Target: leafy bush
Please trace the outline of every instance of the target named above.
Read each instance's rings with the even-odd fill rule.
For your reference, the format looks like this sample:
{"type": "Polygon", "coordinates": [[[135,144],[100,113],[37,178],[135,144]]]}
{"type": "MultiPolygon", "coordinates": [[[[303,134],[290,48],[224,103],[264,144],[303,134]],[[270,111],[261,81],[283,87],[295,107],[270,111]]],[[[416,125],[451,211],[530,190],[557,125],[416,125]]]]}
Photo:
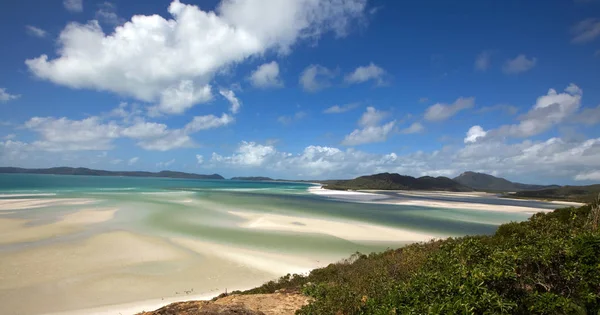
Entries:
{"type": "Polygon", "coordinates": [[[403,248],[368,255],[356,254],[344,261],[314,270],[308,275],[290,275],[244,293],[267,293],[282,289],[299,291],[314,298],[311,303],[299,310],[297,314],[600,314],[600,232],[598,228],[599,209],[597,204],[576,208],[567,208],[533,215],[527,222],[502,224],[493,236],[472,236],[410,245],[403,248]]]}

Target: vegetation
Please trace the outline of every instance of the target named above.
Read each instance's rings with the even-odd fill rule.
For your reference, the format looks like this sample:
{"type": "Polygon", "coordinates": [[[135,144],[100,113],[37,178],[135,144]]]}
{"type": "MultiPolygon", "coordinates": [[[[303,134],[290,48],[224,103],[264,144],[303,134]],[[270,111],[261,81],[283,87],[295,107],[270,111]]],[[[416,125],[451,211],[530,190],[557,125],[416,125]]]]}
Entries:
{"type": "Polygon", "coordinates": [[[594,199],[600,192],[600,183],[595,185],[581,186],[566,186],[548,189],[533,191],[523,191],[508,195],[509,197],[542,199],[559,200],[574,201],[588,203],[594,200],[594,199]]]}
{"type": "Polygon", "coordinates": [[[473,172],[469,171],[461,174],[453,179],[454,181],[477,190],[503,192],[508,191],[513,192],[525,190],[535,190],[561,187],[556,185],[534,185],[518,183],[509,181],[503,178],[496,177],[488,174],[473,172]]]}
{"type": "Polygon", "coordinates": [[[326,189],[349,190],[369,189],[378,190],[427,190],[450,191],[471,191],[472,189],[456,182],[449,178],[445,177],[434,177],[426,176],[418,178],[391,173],[381,173],[376,175],[362,176],[352,180],[342,180],[331,182],[326,185],[326,189]]]}
{"type": "Polygon", "coordinates": [[[23,174],[41,174],[64,175],[77,175],[100,176],[119,176],[142,177],[180,178],[191,179],[225,179],[220,175],[216,174],[208,175],[204,175],[180,172],[168,171],[154,172],[132,171],[115,171],[97,170],[85,168],[60,167],[41,169],[30,169],[11,167],[0,167],[0,173],[23,174]]]}
{"type": "Polygon", "coordinates": [[[600,314],[600,207],[597,203],[581,207],[560,209],[550,213],[538,213],[525,222],[503,224],[493,236],[470,236],[410,245],[403,248],[368,255],[356,254],[344,261],[314,270],[308,275],[288,275],[242,294],[271,293],[277,290],[297,290],[314,298],[311,303],[299,310],[297,314],[600,314]]]}

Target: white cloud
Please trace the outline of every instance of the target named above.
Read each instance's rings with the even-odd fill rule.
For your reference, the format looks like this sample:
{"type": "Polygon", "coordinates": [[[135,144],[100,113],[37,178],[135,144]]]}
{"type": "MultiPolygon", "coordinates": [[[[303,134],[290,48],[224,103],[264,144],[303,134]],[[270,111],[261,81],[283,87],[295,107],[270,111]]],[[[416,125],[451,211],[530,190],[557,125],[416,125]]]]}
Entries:
{"type": "Polygon", "coordinates": [[[1,138],[4,140],[11,140],[16,138],[16,135],[14,134],[9,134],[1,138]]]}
{"type": "Polygon", "coordinates": [[[277,120],[278,120],[279,123],[286,125],[288,125],[294,122],[302,119],[306,117],[307,115],[307,113],[303,111],[299,111],[292,115],[287,115],[279,116],[277,120]]]}
{"type": "Polygon", "coordinates": [[[537,63],[537,58],[533,57],[529,60],[525,54],[521,54],[514,58],[515,59],[510,59],[506,61],[503,67],[503,72],[506,74],[516,74],[528,71],[532,69],[537,63]]]}
{"type": "Polygon", "coordinates": [[[268,51],[289,52],[294,44],[305,39],[314,40],[328,31],[343,37],[353,21],[363,16],[367,0],[323,0],[303,1],[299,0],[265,1],[259,0],[237,1],[222,1],[214,12],[202,11],[198,6],[184,4],[177,0],[173,0],[168,8],[170,19],[166,19],[159,15],[137,15],[110,34],[105,34],[96,20],[86,24],[70,23],[61,33],[58,40],[58,56],[53,59],[47,55],[25,61],[31,72],[38,77],[62,85],[77,89],[85,88],[112,92],[152,103],[159,103],[157,109],[164,113],[179,113],[199,102],[210,100],[210,82],[219,71],[242,62],[252,56],[264,54],[268,51]]]}
{"type": "Polygon", "coordinates": [[[155,165],[158,167],[167,167],[171,165],[175,162],[175,159],[170,160],[165,162],[160,162],[155,165]]]}
{"type": "Polygon", "coordinates": [[[305,91],[311,92],[315,92],[320,90],[331,86],[330,79],[335,77],[335,73],[327,68],[320,65],[310,65],[301,73],[300,77],[299,82],[305,91]]]}
{"type": "Polygon", "coordinates": [[[572,41],[574,43],[584,43],[592,41],[600,35],[600,20],[596,18],[590,18],[581,21],[575,25],[572,29],[573,38],[572,41]]]}
{"type": "Polygon", "coordinates": [[[259,88],[263,88],[282,87],[283,83],[279,76],[279,66],[277,62],[273,61],[272,62],[263,64],[258,67],[250,76],[250,81],[253,86],[259,88]]]}
{"type": "Polygon", "coordinates": [[[388,114],[387,112],[381,111],[378,110],[373,107],[369,106],[370,107],[367,107],[366,111],[361,117],[358,122],[359,126],[363,127],[374,126],[379,124],[388,114]]]}
{"type": "Polygon", "coordinates": [[[46,31],[42,29],[35,26],[29,25],[27,25],[25,26],[28,34],[35,37],[42,38],[46,37],[47,33],[46,31]]]}
{"type": "Polygon", "coordinates": [[[192,121],[185,126],[184,130],[189,133],[216,128],[228,125],[234,122],[234,118],[227,114],[223,114],[219,117],[212,115],[198,116],[194,117],[192,121]]]}
{"type": "Polygon", "coordinates": [[[222,89],[218,92],[230,102],[231,106],[230,111],[234,114],[238,113],[239,110],[241,106],[241,104],[238,98],[236,98],[235,93],[231,90],[222,89]]]}
{"type": "Polygon", "coordinates": [[[139,157],[132,157],[134,158],[130,158],[128,161],[128,165],[130,165],[130,166],[135,164],[139,161],[139,157]]]}
{"type": "Polygon", "coordinates": [[[581,181],[600,181],[600,171],[591,171],[593,172],[588,172],[577,174],[574,178],[574,180],[581,181]]]}
{"type": "Polygon", "coordinates": [[[77,13],[83,11],[83,0],[63,0],[63,5],[68,11],[77,13]]]}
{"type": "Polygon", "coordinates": [[[278,151],[274,146],[264,146],[251,142],[242,142],[240,149],[230,156],[224,156],[214,153],[210,163],[212,167],[227,167],[232,169],[246,167],[264,171],[283,172],[292,177],[317,179],[322,178],[346,178],[381,172],[395,172],[415,176],[432,175],[455,176],[466,170],[473,170],[510,178],[528,177],[535,178],[539,181],[543,178],[571,178],[579,174],[585,174],[597,171],[600,167],[600,138],[581,141],[565,141],[559,138],[552,138],[545,141],[534,142],[529,140],[512,144],[495,141],[471,143],[461,148],[447,147],[430,152],[419,151],[404,155],[399,155],[393,152],[385,154],[373,154],[353,149],[342,150],[332,147],[309,146],[297,154],[278,151]]]}
{"type": "Polygon", "coordinates": [[[100,21],[111,27],[121,25],[126,21],[122,18],[116,13],[116,7],[114,3],[108,2],[104,2],[99,4],[99,8],[95,14],[95,18],[100,21]]]}
{"type": "Polygon", "coordinates": [[[437,103],[429,107],[426,111],[424,116],[426,120],[431,121],[442,121],[447,119],[455,115],[460,111],[473,107],[475,102],[475,97],[469,97],[465,98],[460,96],[455,102],[451,104],[437,103]]]}
{"type": "Polygon", "coordinates": [[[196,104],[206,102],[212,100],[212,89],[210,85],[207,85],[195,87],[193,82],[190,80],[181,80],[178,85],[168,87],[160,93],[160,102],[158,105],[154,106],[149,109],[151,115],[155,116],[161,113],[170,114],[181,114],[196,104]]]}
{"type": "Polygon", "coordinates": [[[491,57],[492,53],[489,51],[482,51],[477,57],[474,64],[475,70],[480,71],[487,71],[491,64],[491,57]]]}
{"type": "Polygon", "coordinates": [[[6,102],[17,99],[21,97],[21,95],[17,95],[8,93],[5,88],[0,88],[0,102],[6,102]]]}
{"type": "Polygon", "coordinates": [[[425,103],[429,101],[429,98],[425,97],[421,97],[420,99],[419,97],[419,103],[425,103]]]}
{"type": "Polygon", "coordinates": [[[596,106],[598,107],[592,108],[586,108],[584,109],[578,114],[574,117],[573,121],[577,123],[583,123],[587,125],[594,125],[600,123],[600,105],[596,106]]]}
{"type": "Polygon", "coordinates": [[[464,143],[474,143],[476,142],[478,138],[482,138],[486,136],[487,132],[480,126],[478,125],[474,125],[476,126],[473,126],[467,131],[466,136],[464,139],[464,143]]]}
{"type": "Polygon", "coordinates": [[[366,110],[358,121],[358,125],[362,128],[353,130],[350,134],[346,135],[341,145],[352,146],[377,142],[383,142],[394,128],[396,121],[392,121],[380,126],[381,121],[388,116],[387,112],[380,111],[370,106],[366,110]]]}
{"type": "Polygon", "coordinates": [[[40,135],[41,139],[32,143],[36,147],[45,151],[67,151],[90,150],[107,150],[113,148],[112,141],[120,136],[120,128],[115,122],[103,123],[96,117],[92,117],[81,120],[71,120],[64,117],[58,119],[51,117],[33,117],[24,124],[25,128],[35,131],[40,135]]]}
{"type": "Polygon", "coordinates": [[[392,131],[396,121],[392,121],[382,126],[368,126],[361,129],[356,129],[346,136],[342,142],[342,145],[350,146],[354,146],[369,143],[382,142],[386,140],[389,133],[392,131]]]}
{"type": "Polygon", "coordinates": [[[124,161],[121,159],[114,159],[110,161],[111,164],[116,165],[121,163],[124,161]]]}
{"type": "Polygon", "coordinates": [[[423,125],[419,122],[415,122],[406,128],[401,130],[400,133],[405,134],[413,134],[422,132],[425,129],[423,125]]]}
{"type": "Polygon", "coordinates": [[[211,159],[212,162],[216,162],[229,164],[246,167],[256,167],[261,166],[268,160],[276,156],[277,152],[273,146],[269,145],[261,145],[254,142],[247,142],[243,141],[234,155],[227,157],[220,156],[214,152],[211,159]]]}
{"type": "Polygon", "coordinates": [[[569,117],[576,113],[581,104],[582,90],[573,83],[566,88],[564,93],[557,93],[555,89],[550,89],[547,94],[539,97],[532,109],[525,114],[519,117],[520,122],[517,124],[502,126],[496,130],[490,131],[488,135],[497,136],[528,137],[539,134],[564,121],[569,117]]]}
{"type": "Polygon", "coordinates": [[[348,103],[350,104],[342,105],[343,106],[335,105],[330,107],[324,110],[323,113],[330,114],[337,114],[346,112],[358,107],[359,104],[357,103],[348,103]]]}
{"type": "Polygon", "coordinates": [[[201,155],[197,154],[196,156],[197,162],[197,164],[203,164],[204,162],[204,157],[201,155]]]}
{"type": "Polygon", "coordinates": [[[384,84],[383,78],[386,73],[386,71],[380,67],[371,62],[368,66],[361,66],[355,69],[353,72],[346,75],[344,79],[346,83],[354,84],[357,83],[362,83],[371,80],[375,80],[379,85],[384,84]]]}

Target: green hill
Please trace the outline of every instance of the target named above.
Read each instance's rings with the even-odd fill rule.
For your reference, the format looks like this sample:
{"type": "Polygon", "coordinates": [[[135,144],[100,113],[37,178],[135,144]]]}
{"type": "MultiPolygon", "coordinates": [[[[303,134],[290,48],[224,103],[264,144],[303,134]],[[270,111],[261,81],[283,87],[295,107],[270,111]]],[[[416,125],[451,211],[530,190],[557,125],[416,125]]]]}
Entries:
{"type": "Polygon", "coordinates": [[[417,178],[410,176],[401,175],[393,173],[381,173],[376,175],[363,176],[350,180],[343,180],[328,182],[326,186],[327,189],[348,190],[364,190],[368,189],[377,190],[425,190],[448,191],[471,191],[472,189],[454,181],[446,177],[434,177],[426,176],[417,178]]]}
{"type": "Polygon", "coordinates": [[[473,172],[469,171],[461,174],[453,179],[455,181],[465,186],[467,186],[477,190],[504,192],[513,192],[525,190],[535,190],[561,187],[556,185],[534,185],[518,183],[509,181],[503,178],[496,177],[488,174],[473,172]]]}
{"type": "Polygon", "coordinates": [[[502,224],[492,236],[471,236],[414,244],[401,248],[368,255],[357,253],[347,260],[314,270],[307,275],[288,275],[257,288],[237,293],[248,294],[281,292],[301,292],[313,298],[309,305],[304,306],[296,314],[600,314],[600,208],[598,203],[577,208],[567,208],[533,215],[527,222],[502,224]]]}
{"type": "Polygon", "coordinates": [[[234,177],[230,179],[233,180],[238,180],[255,181],[273,181],[273,179],[268,177],[255,176],[253,177],[234,177]]]}
{"type": "Polygon", "coordinates": [[[0,173],[23,174],[42,174],[65,175],[76,175],[99,176],[119,176],[142,177],[182,178],[189,179],[225,179],[220,175],[216,174],[208,175],[204,175],[189,173],[170,171],[153,172],[135,171],[115,171],[97,170],[85,168],[60,167],[41,169],[30,169],[11,167],[0,167],[0,173]]]}

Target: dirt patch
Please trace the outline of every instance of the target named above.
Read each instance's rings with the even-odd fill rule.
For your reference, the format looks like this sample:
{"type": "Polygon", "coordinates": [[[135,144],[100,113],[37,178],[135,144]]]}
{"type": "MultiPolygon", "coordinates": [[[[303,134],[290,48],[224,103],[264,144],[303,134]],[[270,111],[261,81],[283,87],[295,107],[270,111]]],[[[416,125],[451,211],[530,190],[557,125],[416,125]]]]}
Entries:
{"type": "Polygon", "coordinates": [[[231,295],[220,298],[215,301],[195,301],[174,303],[154,311],[141,313],[137,315],[235,315],[293,315],[296,311],[309,302],[309,298],[303,295],[296,293],[273,293],[275,294],[231,295]]]}

